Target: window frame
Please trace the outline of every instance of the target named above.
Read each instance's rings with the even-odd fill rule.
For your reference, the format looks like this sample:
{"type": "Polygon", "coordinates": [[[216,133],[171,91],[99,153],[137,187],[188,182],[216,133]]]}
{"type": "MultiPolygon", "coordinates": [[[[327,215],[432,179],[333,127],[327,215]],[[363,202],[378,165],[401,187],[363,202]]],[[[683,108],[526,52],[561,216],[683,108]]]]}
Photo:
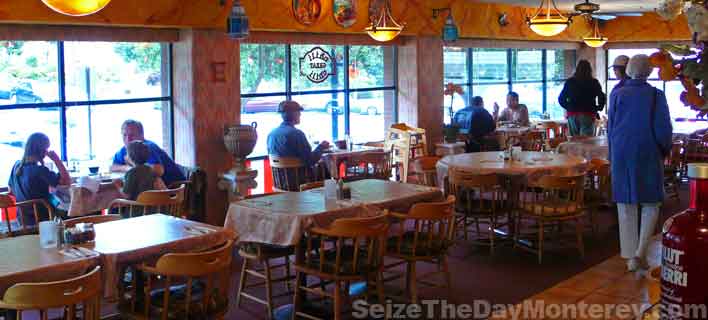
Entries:
{"type": "MultiPolygon", "coordinates": [[[[277,91],[262,93],[241,93],[240,99],[265,97],[284,96],[287,100],[291,100],[293,96],[298,96],[324,94],[343,95],[344,105],[344,135],[350,135],[350,101],[352,93],[380,91],[383,92],[393,92],[393,121],[397,122],[399,117],[398,106],[398,46],[392,46],[392,70],[393,74],[392,81],[392,85],[377,86],[361,88],[351,88],[349,76],[346,66],[350,64],[350,48],[354,46],[368,46],[366,45],[346,45],[330,44],[334,46],[342,47],[344,52],[343,57],[344,72],[346,72],[343,85],[341,89],[329,89],[297,91],[292,91],[292,45],[331,45],[329,44],[301,44],[279,43],[278,45],[285,46],[285,91],[277,91]]],[[[268,155],[249,157],[246,159],[254,161],[268,159],[268,155]]],[[[332,132],[338,137],[338,128],[334,128],[337,123],[332,123],[332,132]]],[[[251,42],[252,45],[266,45],[275,43],[267,43],[251,42]]]]}
{"type": "MultiPolygon", "coordinates": [[[[84,100],[67,100],[65,83],[66,81],[66,63],[64,46],[66,41],[48,41],[55,42],[57,49],[57,73],[58,101],[54,102],[49,102],[5,105],[0,106],[0,110],[38,109],[41,108],[59,108],[60,148],[61,152],[60,156],[63,161],[67,161],[69,157],[67,153],[67,111],[69,107],[86,106],[115,105],[150,102],[168,102],[169,106],[167,112],[169,112],[169,130],[162,130],[169,134],[168,141],[169,147],[168,151],[170,155],[174,155],[175,144],[174,137],[174,90],[172,82],[173,76],[173,44],[168,42],[160,42],[162,53],[161,57],[162,61],[162,69],[168,72],[161,72],[162,77],[168,77],[163,83],[168,86],[163,92],[168,92],[168,96],[122,99],[84,100]]],[[[88,41],[78,41],[89,43],[88,41]]],[[[91,131],[87,134],[91,135],[91,131]]]]}
{"type": "MultiPolygon", "coordinates": [[[[475,86],[496,85],[506,85],[509,92],[513,90],[515,84],[542,84],[542,113],[548,112],[550,106],[548,96],[549,83],[560,82],[565,82],[567,78],[561,79],[549,78],[548,73],[548,51],[557,49],[523,48],[500,48],[506,53],[507,67],[506,65],[507,81],[475,82],[473,77],[474,69],[474,51],[481,49],[501,49],[499,48],[466,47],[465,50],[467,58],[466,66],[468,83],[453,83],[464,87],[469,94],[467,96],[467,105],[472,105],[472,100],[475,95],[473,90],[475,86]],[[542,80],[527,80],[515,81],[513,78],[515,72],[513,63],[515,51],[536,51],[541,50],[542,80]]],[[[575,65],[577,58],[577,52],[573,56],[573,65],[575,65]]]]}

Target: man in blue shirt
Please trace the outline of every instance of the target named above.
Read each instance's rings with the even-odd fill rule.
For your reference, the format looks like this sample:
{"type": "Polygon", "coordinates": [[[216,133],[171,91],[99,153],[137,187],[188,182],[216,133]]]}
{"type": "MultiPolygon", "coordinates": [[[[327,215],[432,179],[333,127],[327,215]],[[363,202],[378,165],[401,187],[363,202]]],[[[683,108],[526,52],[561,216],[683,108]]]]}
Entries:
{"type": "Polygon", "coordinates": [[[281,114],[283,122],[268,135],[267,142],[267,147],[269,155],[273,155],[281,157],[292,157],[300,159],[307,167],[311,167],[320,160],[323,151],[329,148],[329,143],[326,141],[321,142],[313,151],[304,133],[294,126],[300,123],[301,112],[303,109],[296,101],[284,101],[279,104],[278,110],[281,114]]]}
{"type": "Polygon", "coordinates": [[[493,117],[484,107],[484,102],[481,97],[477,96],[472,99],[472,107],[467,107],[460,110],[454,115],[453,123],[461,129],[461,132],[468,134],[468,142],[467,146],[468,152],[480,152],[483,146],[485,150],[498,148],[498,145],[494,145],[497,139],[489,139],[486,137],[495,131],[496,125],[493,117]]]}
{"type": "Polygon", "coordinates": [[[133,167],[127,156],[126,146],[133,141],[143,141],[148,147],[151,152],[146,164],[150,166],[157,176],[161,177],[165,184],[169,186],[173,182],[185,180],[185,176],[177,165],[164,150],[163,150],[155,143],[144,138],[144,133],[142,124],[138,121],[134,120],[126,120],[122,125],[121,129],[124,143],[125,146],[120,149],[114,156],[111,171],[116,172],[126,172],[133,167]]]}

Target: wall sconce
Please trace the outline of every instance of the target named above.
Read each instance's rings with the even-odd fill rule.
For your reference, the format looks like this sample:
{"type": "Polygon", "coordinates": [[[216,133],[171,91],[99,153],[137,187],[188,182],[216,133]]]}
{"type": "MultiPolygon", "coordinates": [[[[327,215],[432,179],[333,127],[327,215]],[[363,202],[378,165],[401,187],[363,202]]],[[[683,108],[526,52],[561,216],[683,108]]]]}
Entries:
{"type": "MultiPolygon", "coordinates": [[[[247,38],[249,34],[249,24],[247,15],[246,15],[244,7],[241,5],[240,0],[233,0],[231,12],[227,20],[227,34],[233,39],[239,40],[247,38]]],[[[220,0],[221,7],[225,5],[225,0],[220,0]]]]}
{"type": "Polygon", "coordinates": [[[455,23],[453,17],[451,8],[445,8],[433,9],[432,12],[433,19],[437,19],[437,18],[441,13],[446,12],[448,13],[442,33],[442,38],[444,42],[456,42],[459,38],[459,29],[455,23]]]}

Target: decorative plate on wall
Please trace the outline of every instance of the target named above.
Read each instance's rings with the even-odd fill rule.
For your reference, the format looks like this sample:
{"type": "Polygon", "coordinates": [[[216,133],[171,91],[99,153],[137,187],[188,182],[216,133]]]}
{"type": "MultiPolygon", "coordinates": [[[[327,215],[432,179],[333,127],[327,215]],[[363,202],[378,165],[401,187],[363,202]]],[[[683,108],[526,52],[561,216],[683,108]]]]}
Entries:
{"type": "Polygon", "coordinates": [[[337,24],[345,28],[352,26],[356,21],[356,0],[333,0],[333,10],[334,18],[337,24]]]}
{"type": "Polygon", "coordinates": [[[322,8],[321,4],[321,0],[292,0],[292,7],[293,13],[295,20],[302,24],[307,26],[311,25],[316,22],[319,18],[321,14],[322,8]]]}

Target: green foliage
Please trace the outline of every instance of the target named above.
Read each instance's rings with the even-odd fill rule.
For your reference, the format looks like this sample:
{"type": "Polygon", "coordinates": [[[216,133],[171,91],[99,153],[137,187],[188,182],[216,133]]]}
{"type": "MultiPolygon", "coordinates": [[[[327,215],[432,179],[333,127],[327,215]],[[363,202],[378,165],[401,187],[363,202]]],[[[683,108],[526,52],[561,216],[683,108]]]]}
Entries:
{"type": "Polygon", "coordinates": [[[121,56],[128,63],[136,63],[139,71],[151,73],[160,72],[162,59],[161,58],[162,51],[160,43],[120,43],[115,45],[115,52],[121,56]]]}
{"type": "Polygon", "coordinates": [[[31,56],[33,57],[28,57],[26,60],[26,65],[29,67],[36,68],[38,65],[38,61],[37,57],[31,56]]]}

